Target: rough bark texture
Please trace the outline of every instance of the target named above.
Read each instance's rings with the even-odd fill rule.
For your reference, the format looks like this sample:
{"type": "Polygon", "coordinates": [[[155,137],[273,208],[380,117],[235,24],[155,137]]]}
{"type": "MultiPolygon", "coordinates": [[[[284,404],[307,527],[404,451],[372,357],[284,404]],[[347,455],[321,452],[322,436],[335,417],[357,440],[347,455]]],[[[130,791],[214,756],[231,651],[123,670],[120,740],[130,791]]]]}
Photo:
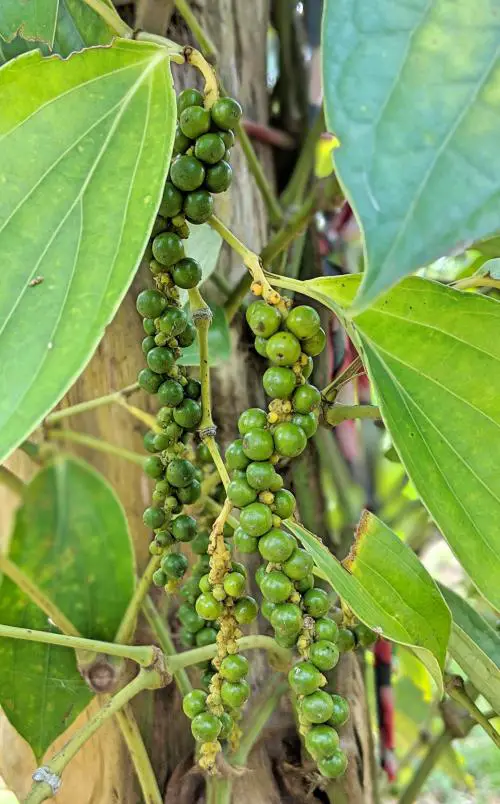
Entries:
{"type": "MultiPolygon", "coordinates": [[[[356,657],[344,657],[338,675],[338,689],[350,698],[353,715],[350,724],[343,729],[342,742],[349,753],[350,769],[343,781],[320,792],[313,767],[302,755],[289,704],[285,701],[251,756],[248,771],[236,780],[233,800],[243,804],[272,804],[285,801],[294,804],[311,800],[368,804],[374,800],[372,780],[371,748],[363,680],[356,657]]],[[[267,117],[265,53],[269,12],[267,0],[207,0],[191,4],[221,53],[219,68],[225,84],[243,103],[247,116],[263,123],[267,117]]],[[[187,721],[180,712],[180,697],[174,685],[157,693],[144,693],[134,704],[167,804],[194,804],[205,799],[203,778],[193,769],[193,745],[187,721]]],[[[132,768],[114,721],[98,732],[66,769],[58,804],[135,804],[140,798],[132,768]]],[[[135,297],[148,275],[142,270],[87,369],[63,401],[63,407],[111,392],[132,383],[143,361],[139,343],[143,336],[141,323],[135,311],[135,297]]],[[[236,415],[250,404],[262,404],[260,385],[256,378],[256,363],[242,334],[238,319],[233,329],[233,359],[214,372],[214,411],[223,444],[234,436],[236,415]]],[[[140,519],[150,491],[148,482],[136,466],[112,457],[67,445],[87,459],[108,478],[126,508],[140,571],[147,559],[148,535],[140,519]]],[[[266,213],[240,150],[235,147],[233,163],[236,178],[231,193],[220,201],[218,212],[238,236],[258,251],[267,236],[266,213]]],[[[70,427],[141,452],[141,425],[120,408],[103,407],[67,420],[70,427]]],[[[0,727],[0,773],[20,797],[27,792],[35,762],[31,751],[3,718],[0,727]]],[[[267,671],[264,656],[252,656],[252,691],[264,688],[267,671]]],[[[0,487],[0,510],[4,535],[16,500],[0,487]]],[[[220,268],[232,279],[242,274],[240,259],[224,251],[220,268]]],[[[183,22],[174,14],[168,36],[182,42],[191,40],[183,22]]],[[[15,455],[9,465],[25,479],[34,471],[26,457],[15,455]]],[[[194,73],[174,67],[177,86],[193,83],[194,73]]],[[[151,401],[142,393],[134,397],[134,403],[148,409],[151,401]]],[[[143,623],[137,635],[140,642],[150,638],[143,623]]],[[[271,175],[269,153],[261,153],[271,175]]],[[[89,716],[82,713],[75,727],[89,716]]]]}

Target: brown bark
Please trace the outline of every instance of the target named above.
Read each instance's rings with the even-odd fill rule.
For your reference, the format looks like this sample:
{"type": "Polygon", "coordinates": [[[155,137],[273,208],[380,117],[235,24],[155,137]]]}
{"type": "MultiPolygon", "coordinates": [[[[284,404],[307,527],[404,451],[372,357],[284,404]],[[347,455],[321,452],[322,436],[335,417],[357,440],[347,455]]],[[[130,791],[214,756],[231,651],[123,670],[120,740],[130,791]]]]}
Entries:
{"type": "MultiPolygon", "coordinates": [[[[227,88],[239,98],[249,119],[267,123],[267,100],[265,51],[269,12],[267,0],[201,0],[191,4],[220,51],[219,69],[227,88]]],[[[273,804],[282,801],[298,804],[309,800],[327,800],[314,795],[317,780],[311,763],[304,761],[289,705],[285,701],[250,758],[249,769],[235,783],[234,801],[245,804],[273,804]]],[[[144,693],[134,705],[167,803],[190,804],[204,800],[203,778],[193,769],[193,746],[188,723],[180,711],[180,696],[173,685],[159,693],[144,693]]],[[[140,798],[131,765],[116,725],[113,721],[95,735],[66,769],[57,801],[61,804],[135,804],[140,798]]],[[[135,295],[147,279],[147,272],[141,272],[85,372],[63,400],[63,407],[108,393],[132,383],[143,361],[139,343],[143,336],[141,323],[135,311],[135,295]]],[[[329,801],[368,804],[374,800],[370,755],[371,747],[363,681],[356,658],[350,655],[342,661],[338,686],[350,699],[353,715],[350,725],[345,727],[342,741],[349,753],[350,769],[344,780],[329,791],[329,801]]],[[[241,322],[236,321],[233,331],[234,350],[232,360],[214,371],[214,411],[223,444],[234,436],[236,415],[249,404],[262,404],[260,385],[256,378],[255,360],[241,334],[241,322]]],[[[151,489],[139,468],[120,459],[67,445],[71,451],[77,451],[108,478],[127,510],[139,570],[147,560],[148,534],[140,519],[151,489]]],[[[268,233],[264,207],[241,151],[235,147],[233,160],[235,180],[232,190],[219,203],[218,213],[242,239],[258,252],[268,233]]],[[[68,426],[140,452],[142,427],[120,408],[103,407],[68,420],[68,426]]],[[[0,773],[19,795],[26,792],[35,763],[30,749],[4,720],[0,726],[0,773]]],[[[267,670],[264,656],[252,656],[252,691],[264,688],[267,670]]],[[[233,280],[242,274],[239,258],[224,251],[220,269],[233,280]]],[[[179,41],[191,41],[183,23],[174,13],[168,35],[179,41]]],[[[23,478],[33,471],[26,457],[15,455],[10,464],[23,478]]],[[[0,508],[4,522],[15,501],[9,493],[0,488],[0,508]]],[[[177,87],[193,83],[193,71],[174,67],[177,87]]],[[[152,403],[142,392],[133,401],[148,410],[152,403]]],[[[261,154],[271,175],[270,153],[264,148],[261,154]]],[[[137,638],[142,640],[149,638],[142,623],[137,638]]],[[[89,716],[83,712],[77,723],[89,716]]]]}

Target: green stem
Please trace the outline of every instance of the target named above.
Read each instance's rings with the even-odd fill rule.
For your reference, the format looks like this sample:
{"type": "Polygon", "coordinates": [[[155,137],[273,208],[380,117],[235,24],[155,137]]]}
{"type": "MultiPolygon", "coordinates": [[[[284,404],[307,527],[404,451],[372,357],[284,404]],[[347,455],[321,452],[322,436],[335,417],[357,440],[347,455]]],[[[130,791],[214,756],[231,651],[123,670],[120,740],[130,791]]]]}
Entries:
{"type": "Polygon", "coordinates": [[[143,605],[149,591],[152,581],[153,574],[160,566],[162,555],[151,557],[145,570],[137,585],[117,631],[114,641],[119,644],[129,644],[133,636],[135,631],[138,614],[143,605]]]}
{"type": "Polygon", "coordinates": [[[208,333],[212,318],[210,309],[196,287],[188,291],[190,307],[198,334],[199,356],[199,370],[201,390],[202,417],[198,431],[202,442],[207,446],[223,484],[227,490],[230,480],[214,436],[216,429],[212,418],[208,333]]]}
{"type": "Polygon", "coordinates": [[[136,453],[85,434],[74,431],[54,429],[55,430],[49,430],[47,435],[49,440],[65,440],[80,444],[89,448],[125,459],[142,467],[144,466],[146,458],[136,453]]]}
{"type": "Polygon", "coordinates": [[[101,0],[84,0],[85,4],[93,10],[120,36],[126,38],[131,38],[133,33],[132,29],[121,19],[115,9],[101,0]]]}
{"type": "Polygon", "coordinates": [[[323,399],[330,402],[334,401],[340,388],[347,383],[364,372],[364,367],[361,359],[358,355],[344,370],[335,376],[335,377],[321,392],[323,399]]]}
{"type": "Polygon", "coordinates": [[[329,404],[323,406],[323,418],[327,424],[333,427],[345,421],[355,419],[366,419],[377,420],[381,419],[380,409],[374,405],[353,405],[329,404]]]}
{"type": "Polygon", "coordinates": [[[500,734],[491,723],[466,692],[463,680],[460,676],[450,676],[445,679],[445,689],[449,696],[453,699],[470,714],[473,719],[479,724],[490,738],[497,748],[500,748],[500,734]]]}
{"type": "Polygon", "coordinates": [[[416,801],[419,794],[428,777],[446,748],[451,744],[452,738],[445,728],[437,737],[435,737],[426,754],[417,768],[409,783],[403,792],[397,804],[412,804],[416,801]]]}
{"type": "Polygon", "coordinates": [[[126,744],[140,785],[145,804],[163,804],[163,797],[160,792],[155,774],[134,715],[131,706],[127,704],[115,713],[121,732],[126,744]]]}
{"type": "MultiPolygon", "coordinates": [[[[239,651],[243,651],[251,649],[264,649],[274,656],[280,666],[288,667],[291,660],[291,652],[287,649],[280,647],[273,638],[262,635],[253,635],[240,638],[237,641],[239,651]]],[[[217,646],[214,644],[176,654],[168,662],[169,671],[175,673],[181,668],[187,667],[212,658],[216,655],[217,646]]]]}
{"type": "MultiPolygon", "coordinates": [[[[143,604],[143,611],[147,621],[156,636],[161,649],[168,658],[176,655],[177,651],[168,628],[168,625],[160,615],[150,596],[147,595],[143,604]]],[[[174,679],[180,692],[183,697],[191,691],[192,687],[188,674],[183,667],[173,673],[174,679]]]]}
{"type": "Polygon", "coordinates": [[[8,488],[15,494],[20,497],[22,497],[25,487],[25,483],[10,470],[4,466],[0,466],[0,483],[8,488]]]}
{"type": "Polygon", "coordinates": [[[183,18],[187,26],[197,41],[204,56],[209,60],[215,61],[217,57],[217,49],[213,42],[198,21],[187,0],[174,0],[175,7],[178,12],[183,18]]]}
{"type": "MultiPolygon", "coordinates": [[[[164,680],[161,674],[155,669],[142,669],[134,679],[116,694],[100,709],[94,715],[82,728],[75,732],[64,746],[45,766],[50,772],[60,776],[67,765],[80,749],[107,720],[125,706],[132,698],[145,689],[154,689],[164,685],[164,680]]],[[[53,796],[52,788],[45,782],[35,781],[30,792],[25,800],[25,804],[37,804],[53,796]]]]}
{"type": "Polygon", "coordinates": [[[492,288],[500,289],[500,280],[485,276],[473,276],[465,278],[454,283],[453,288],[457,290],[463,290],[471,288],[491,287],[492,288]]]}
{"type": "Polygon", "coordinates": [[[321,184],[314,187],[298,209],[291,217],[289,221],[275,234],[261,252],[261,258],[263,265],[268,266],[297,236],[309,222],[317,211],[328,205],[338,192],[339,186],[335,177],[331,177],[321,184]]]}
{"type": "Polygon", "coordinates": [[[22,628],[0,624],[0,637],[36,642],[70,648],[76,650],[91,652],[120,657],[129,659],[144,667],[149,667],[154,661],[155,653],[152,646],[133,646],[121,645],[65,634],[60,634],[22,628]]]}
{"type": "MultiPolygon", "coordinates": [[[[216,516],[222,511],[222,506],[210,497],[206,497],[204,501],[205,508],[216,516]]],[[[226,520],[231,527],[235,529],[240,525],[238,519],[231,514],[229,514],[226,520]]]]}
{"type": "Polygon", "coordinates": [[[280,201],[285,209],[289,208],[292,204],[302,199],[308,182],[314,169],[317,142],[325,129],[325,124],[323,107],[321,107],[312,125],[309,129],[293,171],[292,175],[285,188],[281,196],[280,201]]]}
{"type": "Polygon", "coordinates": [[[253,280],[249,274],[244,274],[235,286],[224,305],[224,310],[228,323],[231,323],[241,306],[250,289],[253,280]]]}
{"type": "Polygon", "coordinates": [[[119,391],[90,400],[62,409],[56,411],[48,415],[45,420],[45,424],[50,427],[64,418],[92,410],[101,406],[118,402],[124,397],[129,395],[140,388],[137,382],[119,391]]]}
{"type": "Polygon", "coordinates": [[[22,570],[8,558],[4,555],[0,554],[0,572],[7,576],[14,583],[46,614],[58,629],[68,636],[79,637],[80,635],[76,628],[60,610],[22,570]]]}
{"type": "Polygon", "coordinates": [[[242,729],[243,733],[238,750],[231,756],[231,764],[236,765],[245,765],[252,749],[257,741],[264,727],[269,719],[272,715],[282,695],[286,693],[289,688],[288,682],[283,680],[281,674],[276,674],[266,681],[266,690],[260,700],[254,703],[242,729]]]}

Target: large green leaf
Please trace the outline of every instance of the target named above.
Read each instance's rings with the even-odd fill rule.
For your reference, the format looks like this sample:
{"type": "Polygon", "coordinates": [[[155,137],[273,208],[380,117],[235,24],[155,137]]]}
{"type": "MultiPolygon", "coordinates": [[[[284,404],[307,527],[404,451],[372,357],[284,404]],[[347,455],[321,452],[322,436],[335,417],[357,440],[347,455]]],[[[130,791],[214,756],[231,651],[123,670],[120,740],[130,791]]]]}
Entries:
{"type": "Polygon", "coordinates": [[[451,655],[460,666],[474,685],[494,708],[496,712],[500,714],[500,635],[463,599],[449,588],[441,585],[441,591],[451,611],[453,620],[449,646],[449,651],[451,655]]]}
{"type": "MultiPolygon", "coordinates": [[[[84,636],[112,641],[134,589],[134,558],[124,511],[112,489],[102,477],[86,464],[74,459],[61,459],[37,474],[25,492],[22,506],[18,511],[8,555],[54,602],[84,636]]],[[[0,703],[12,724],[29,743],[38,758],[89,702],[91,693],[77,670],[74,651],[68,649],[0,637],[0,703]]],[[[45,615],[5,576],[0,584],[0,622],[7,625],[44,630],[55,630],[45,615]]]]}
{"type": "Polygon", "coordinates": [[[0,401],[0,460],[20,443],[62,396],[87,363],[130,284],[145,247],[160,199],[172,149],[175,121],[175,98],[165,50],[153,44],[117,40],[111,47],[90,49],[66,59],[43,59],[37,51],[26,54],[0,68],[0,136],[2,143],[0,159],[0,248],[3,260],[0,281],[0,361],[7,380],[0,401]]]}
{"type": "Polygon", "coordinates": [[[54,40],[58,10],[59,0],[2,0],[0,7],[0,37],[7,41],[11,41],[17,34],[28,40],[38,40],[46,43],[51,47],[54,40]]]}
{"type": "Polygon", "coordinates": [[[325,0],[323,27],[323,79],[327,124],[340,140],[340,147],[334,151],[335,168],[357,215],[364,234],[367,269],[356,305],[366,305],[400,278],[452,250],[498,229],[498,201],[500,194],[500,162],[497,157],[500,120],[500,43],[497,0],[451,2],[447,0],[325,0]]]}
{"type": "MultiPolygon", "coordinates": [[[[456,291],[429,280],[412,276],[386,294],[371,308],[353,319],[382,412],[395,446],[418,493],[464,568],[482,593],[495,608],[500,608],[500,470],[500,304],[484,296],[456,291]]],[[[333,308],[350,305],[359,285],[359,276],[309,280],[303,289],[333,308]]]]}
{"type": "Polygon", "coordinates": [[[385,524],[366,511],[361,518],[350,555],[342,564],[332,555],[319,539],[300,525],[288,519],[284,524],[300,540],[332,587],[362,622],[390,640],[412,647],[442,691],[442,676],[451,624],[450,613],[436,585],[416,556],[385,524]]]}

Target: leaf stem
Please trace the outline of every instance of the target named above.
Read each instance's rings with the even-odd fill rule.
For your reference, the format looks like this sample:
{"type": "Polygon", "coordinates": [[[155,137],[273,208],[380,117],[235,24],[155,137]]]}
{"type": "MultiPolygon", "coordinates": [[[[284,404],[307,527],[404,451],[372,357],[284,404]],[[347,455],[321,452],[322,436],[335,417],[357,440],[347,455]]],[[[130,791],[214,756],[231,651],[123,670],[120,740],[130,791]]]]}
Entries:
{"type": "Polygon", "coordinates": [[[196,39],[205,58],[210,59],[213,61],[217,58],[217,49],[213,42],[198,21],[187,0],[174,0],[175,7],[196,39]]]}
{"type": "Polygon", "coordinates": [[[380,409],[374,405],[355,405],[325,404],[322,410],[324,419],[330,426],[334,427],[345,421],[355,419],[366,419],[377,420],[381,419],[380,409]]]}
{"type": "Polygon", "coordinates": [[[452,743],[452,737],[445,728],[440,734],[436,736],[430,745],[426,754],[420,763],[407,786],[399,799],[398,804],[412,804],[416,801],[419,794],[428,777],[446,748],[452,743]]]}
{"type": "Polygon", "coordinates": [[[148,804],[163,804],[163,798],[159,789],[157,780],[140,731],[132,709],[128,703],[115,713],[122,735],[126,744],[142,791],[144,802],[148,804]]]}
{"type": "Polygon", "coordinates": [[[279,294],[273,289],[264,274],[261,260],[258,255],[243,244],[223,223],[217,216],[213,215],[207,221],[212,228],[219,233],[223,239],[236,253],[240,255],[252,278],[252,283],[251,290],[258,295],[262,295],[265,300],[273,304],[279,304],[280,298],[279,294]]]}
{"type": "Polygon", "coordinates": [[[231,764],[236,765],[245,765],[252,749],[254,746],[265,725],[273,713],[282,695],[286,693],[289,688],[288,682],[283,680],[281,674],[276,674],[266,681],[266,688],[260,700],[255,702],[245,721],[244,725],[242,729],[243,733],[238,750],[231,756],[231,764]]]}
{"type": "Polygon", "coordinates": [[[144,572],[137,585],[133,595],[128,605],[114,639],[115,642],[122,645],[129,644],[134,634],[137,618],[140,610],[143,605],[152,583],[152,577],[154,573],[160,566],[162,555],[156,555],[151,557],[144,572]]]}
{"type": "MultiPolygon", "coordinates": [[[[289,666],[292,654],[290,650],[280,647],[273,638],[263,635],[253,635],[240,638],[237,641],[239,651],[243,651],[251,649],[264,649],[269,651],[277,661],[280,667],[285,668],[289,666]]],[[[202,661],[208,660],[216,656],[217,646],[215,644],[182,652],[177,654],[169,659],[168,666],[170,672],[175,673],[181,668],[187,667],[202,661]]]]}
{"type": "MultiPolygon", "coordinates": [[[[161,649],[167,657],[175,656],[177,652],[168,628],[168,625],[160,615],[150,596],[148,594],[143,601],[143,612],[149,625],[155,634],[159,643],[161,649]]],[[[184,668],[179,668],[178,670],[172,671],[175,681],[180,692],[183,697],[193,689],[188,674],[184,668]]]]}
{"type": "Polygon", "coordinates": [[[453,289],[458,290],[463,290],[471,288],[491,287],[492,288],[500,289],[500,279],[495,279],[488,276],[473,276],[459,280],[453,284],[453,289]]]}
{"type": "Polygon", "coordinates": [[[321,392],[323,398],[329,402],[334,402],[340,388],[347,383],[364,372],[363,364],[361,359],[358,355],[343,371],[337,374],[334,378],[321,392]]]}
{"type": "Polygon", "coordinates": [[[92,449],[122,458],[143,467],[146,458],[136,453],[93,437],[89,435],[74,431],[61,429],[50,429],[47,434],[48,440],[66,440],[86,446],[92,449]]]}
{"type": "Polygon", "coordinates": [[[77,629],[59,609],[23,571],[5,555],[0,554],[0,572],[7,576],[14,583],[42,610],[57,628],[65,634],[75,637],[79,637],[80,635],[77,629]]]}
{"type": "Polygon", "coordinates": [[[126,658],[136,662],[143,667],[148,667],[153,663],[155,656],[154,648],[150,646],[134,646],[122,645],[65,634],[60,634],[22,628],[0,624],[0,637],[36,642],[70,648],[75,650],[79,650],[126,658]]]}
{"type": "Polygon", "coordinates": [[[4,466],[0,466],[0,483],[6,487],[15,494],[20,497],[22,497],[26,484],[11,471],[11,470],[4,466]]]}
{"type": "MultiPolygon", "coordinates": [[[[91,719],[80,729],[76,731],[60,751],[44,766],[49,772],[60,776],[67,765],[80,749],[107,720],[125,706],[132,698],[145,689],[153,689],[163,686],[165,681],[158,669],[142,669],[139,673],[131,682],[109,699],[107,703],[93,715],[91,719]]],[[[37,804],[53,796],[53,789],[44,781],[35,781],[30,792],[25,800],[25,804],[37,804]]]]}
{"type": "Polygon", "coordinates": [[[122,20],[114,8],[100,0],[84,0],[85,3],[94,11],[120,36],[126,38],[131,38],[133,33],[132,29],[122,20]]]}
{"type": "Polygon", "coordinates": [[[50,427],[64,418],[88,411],[107,404],[111,404],[119,401],[139,389],[138,383],[135,383],[121,390],[58,410],[48,415],[45,420],[45,424],[50,427]]]}
{"type": "Polygon", "coordinates": [[[463,679],[459,676],[454,675],[445,677],[445,689],[449,696],[453,699],[470,714],[473,719],[479,724],[490,738],[497,748],[500,748],[500,734],[493,725],[481,711],[466,691],[463,679]]]}

